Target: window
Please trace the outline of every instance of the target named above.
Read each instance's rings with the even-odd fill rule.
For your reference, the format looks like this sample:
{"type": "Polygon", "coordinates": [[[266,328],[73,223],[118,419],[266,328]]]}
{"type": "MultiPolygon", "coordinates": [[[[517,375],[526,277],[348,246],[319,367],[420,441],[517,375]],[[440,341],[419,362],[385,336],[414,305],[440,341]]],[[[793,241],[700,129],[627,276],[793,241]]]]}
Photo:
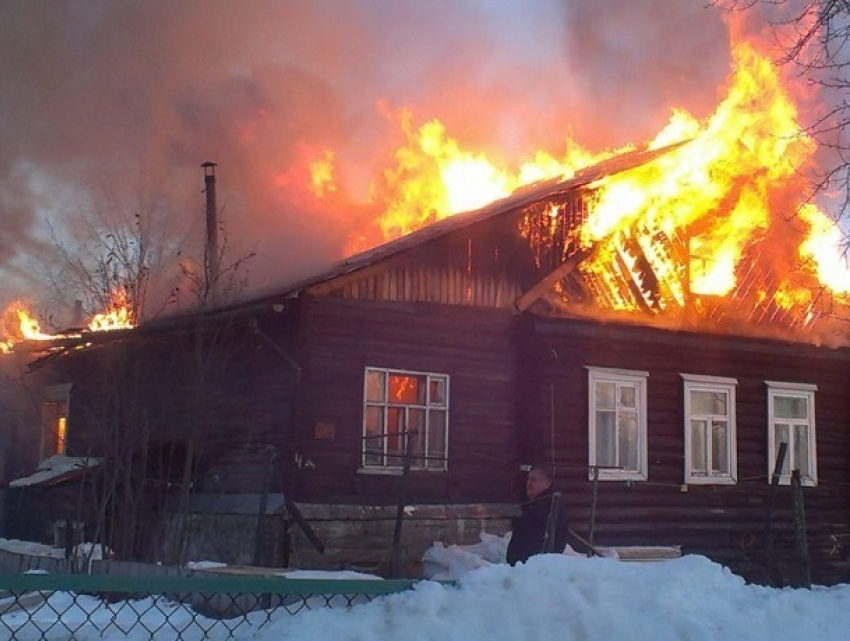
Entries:
{"type": "Polygon", "coordinates": [[[780,474],[780,484],[790,484],[792,470],[798,469],[804,485],[815,486],[817,482],[816,438],[815,425],[815,385],[767,381],[768,391],[768,480],[771,480],[780,445],[783,441],[788,444],[785,460],[780,474]]]}
{"type": "Polygon", "coordinates": [[[589,367],[589,462],[593,479],[593,467],[598,468],[598,479],[603,480],[646,480],[648,476],[647,469],[647,433],[646,404],[647,372],[589,367]]]}
{"type": "Polygon", "coordinates": [[[449,376],[442,374],[423,373],[370,368],[365,369],[363,435],[363,469],[388,470],[400,469],[403,465],[407,442],[406,435],[410,434],[412,458],[411,467],[415,469],[438,470],[447,470],[447,442],[449,398],[449,376]]]}
{"type": "Polygon", "coordinates": [[[41,418],[42,425],[39,455],[42,460],[57,454],[65,454],[68,423],[71,383],[46,387],[42,395],[41,418]]]}
{"type": "Polygon", "coordinates": [[[701,484],[735,484],[737,475],[737,463],[735,417],[735,393],[737,380],[727,378],[682,374],[684,380],[685,406],[685,477],[686,483],[701,484]]]}

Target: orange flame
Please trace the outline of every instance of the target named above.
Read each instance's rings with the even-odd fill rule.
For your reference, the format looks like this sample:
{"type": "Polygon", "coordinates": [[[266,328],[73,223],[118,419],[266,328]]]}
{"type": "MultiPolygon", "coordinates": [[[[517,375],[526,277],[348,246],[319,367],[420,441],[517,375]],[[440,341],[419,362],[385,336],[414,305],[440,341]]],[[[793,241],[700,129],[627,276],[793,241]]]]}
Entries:
{"type": "MultiPolygon", "coordinates": [[[[812,166],[816,143],[799,130],[795,100],[777,68],[753,43],[739,42],[732,47],[733,71],[727,81],[726,95],[711,116],[703,121],[682,110],[674,110],[668,124],[647,147],[659,148],[683,141],[690,141],[644,166],[599,180],[578,240],[584,249],[595,245],[599,250],[580,267],[602,281],[612,279],[605,266],[613,260],[636,272],[635,254],[623,245],[630,242],[650,264],[664,294],[658,306],[684,306],[691,296],[725,296],[739,286],[739,272],[753,243],[760,241],[784,279],[795,273],[796,282],[780,282],[754,296],[784,308],[810,305],[816,287],[827,286],[836,294],[850,294],[850,270],[836,253],[841,232],[829,218],[810,204],[800,209],[800,194],[805,191],[802,173],[812,166]],[[686,249],[684,263],[656,242],[660,233],[683,243],[686,249]],[[784,236],[796,235],[793,248],[784,236]]],[[[540,150],[514,170],[502,169],[482,153],[463,148],[437,119],[415,128],[410,111],[402,111],[399,121],[407,142],[395,152],[395,164],[372,189],[372,199],[384,208],[377,224],[387,240],[458,212],[477,208],[508,195],[524,184],[548,178],[568,178],[581,168],[633,149],[628,147],[592,154],[569,139],[562,159],[540,150]]],[[[333,154],[328,152],[311,168],[315,194],[327,193],[333,182],[333,154]]],[[[627,298],[614,295],[611,304],[616,308],[629,309],[635,306],[627,298]]],[[[560,219],[554,211],[547,229],[537,231],[555,236],[560,219]]]]}
{"type": "Polygon", "coordinates": [[[333,152],[329,150],[325,150],[319,158],[310,163],[310,172],[312,184],[312,190],[315,195],[320,198],[329,193],[337,191],[337,187],[335,181],[335,173],[333,161],[335,156],[333,152]]]}
{"type": "MultiPolygon", "coordinates": [[[[51,341],[59,339],[80,338],[82,334],[76,333],[48,333],[43,330],[37,318],[28,310],[24,304],[19,301],[10,305],[0,317],[0,353],[8,354],[12,352],[17,344],[26,341],[51,341]]],[[[132,315],[125,291],[119,290],[113,293],[107,310],[92,317],[87,329],[92,332],[122,329],[132,329],[134,325],[132,315]]]]}
{"type": "Polygon", "coordinates": [[[0,353],[10,354],[16,344],[26,340],[39,341],[50,340],[54,337],[42,331],[38,320],[25,308],[21,302],[15,302],[8,307],[0,318],[0,329],[3,333],[4,338],[0,342],[0,353]]]}
{"type": "Polygon", "coordinates": [[[111,293],[109,302],[105,311],[94,315],[88,326],[89,331],[108,331],[120,329],[132,329],[134,325],[131,309],[129,304],[127,292],[124,288],[118,288],[111,293]]]}
{"type": "Polygon", "coordinates": [[[747,244],[771,227],[772,197],[798,185],[799,170],[809,163],[815,146],[812,140],[800,134],[793,101],[781,84],[778,72],[769,59],[760,55],[750,44],[737,45],[733,52],[736,68],[728,95],[703,126],[684,113],[676,113],[668,129],[681,132],[675,136],[665,129],[654,143],[684,134],[693,139],[691,143],[645,167],[603,180],[586,229],[586,239],[598,241],[638,220],[650,222],[656,229],[685,231],[689,237],[692,260],[690,289],[694,294],[729,294],[736,282],[735,272],[747,244]]]}
{"type": "Polygon", "coordinates": [[[385,210],[377,222],[385,240],[401,236],[432,222],[460,212],[475,209],[507,196],[519,187],[536,181],[560,176],[568,178],[581,168],[610,156],[627,151],[630,147],[593,154],[569,140],[564,158],[558,159],[542,150],[536,152],[531,159],[523,163],[514,171],[500,168],[484,154],[463,149],[458,141],[449,136],[444,125],[436,118],[415,129],[412,124],[412,113],[403,110],[400,117],[402,129],[408,142],[395,153],[396,166],[385,171],[381,185],[373,185],[373,196],[383,204],[385,210]]]}

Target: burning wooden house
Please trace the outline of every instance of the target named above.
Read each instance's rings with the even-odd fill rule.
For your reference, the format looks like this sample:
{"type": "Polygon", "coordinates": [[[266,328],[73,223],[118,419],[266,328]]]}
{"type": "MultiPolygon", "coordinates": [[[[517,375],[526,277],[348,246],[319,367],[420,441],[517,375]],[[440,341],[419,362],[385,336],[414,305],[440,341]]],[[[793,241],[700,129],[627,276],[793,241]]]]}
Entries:
{"type": "MultiPolygon", "coordinates": [[[[101,497],[79,512],[95,533],[125,556],[174,561],[216,557],[226,561],[323,567],[417,559],[432,542],[471,543],[481,531],[506,532],[520,496],[523,464],[550,464],[570,511],[573,529],[598,546],[677,546],[685,553],[703,553],[758,581],[794,581],[803,567],[820,583],[847,580],[842,541],[850,532],[850,402],[846,391],[850,368],[846,290],[836,284],[818,247],[831,228],[821,213],[788,198],[799,186],[797,157],[811,146],[770,121],[739,130],[724,120],[728,105],[703,129],[681,121],[649,150],[621,154],[564,177],[533,184],[477,210],[446,218],[344,261],[314,278],[259,295],[237,306],[152,323],[96,339],[86,335],[34,362],[45,383],[67,392],[65,453],[105,461],[89,487],[101,497]]],[[[7,530],[39,519],[39,496],[10,499],[7,530]]],[[[761,110],[751,93],[733,98],[761,110]]],[[[768,81],[754,85],[764,98],[768,81]]]]}

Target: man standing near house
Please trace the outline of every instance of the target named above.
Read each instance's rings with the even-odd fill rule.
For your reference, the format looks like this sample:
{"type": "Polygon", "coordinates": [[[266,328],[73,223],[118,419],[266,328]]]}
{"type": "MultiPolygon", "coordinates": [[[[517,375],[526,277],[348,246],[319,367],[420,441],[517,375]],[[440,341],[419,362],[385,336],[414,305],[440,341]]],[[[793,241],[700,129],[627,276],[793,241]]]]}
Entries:
{"type": "Polygon", "coordinates": [[[507,550],[507,560],[509,564],[514,565],[519,562],[524,562],[533,555],[550,552],[562,553],[567,543],[568,523],[566,512],[561,505],[560,495],[552,490],[553,478],[549,469],[541,465],[535,465],[529,470],[526,481],[526,495],[528,499],[522,506],[522,514],[515,523],[512,535],[507,550]]]}

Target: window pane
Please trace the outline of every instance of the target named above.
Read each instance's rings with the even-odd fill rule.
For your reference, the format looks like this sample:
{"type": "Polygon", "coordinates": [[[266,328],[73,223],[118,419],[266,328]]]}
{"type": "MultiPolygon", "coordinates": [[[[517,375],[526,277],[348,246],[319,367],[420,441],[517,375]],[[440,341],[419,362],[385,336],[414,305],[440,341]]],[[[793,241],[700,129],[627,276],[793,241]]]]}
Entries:
{"type": "Polygon", "coordinates": [[[409,442],[415,459],[410,461],[411,465],[421,468],[446,469],[449,377],[444,374],[419,374],[367,368],[365,383],[364,418],[364,436],[376,435],[375,439],[365,438],[363,442],[364,465],[375,465],[385,467],[401,467],[405,462],[404,456],[409,442]],[[435,451],[434,463],[429,463],[430,452],[426,454],[426,449],[435,451]]]}
{"type": "MultiPolygon", "coordinates": [[[[370,406],[366,408],[365,417],[365,436],[378,435],[382,435],[384,431],[383,420],[383,412],[381,407],[370,406]]],[[[383,438],[369,438],[364,440],[364,446],[365,456],[364,460],[366,465],[383,465],[383,449],[385,442],[383,438]]]]}
{"type": "MultiPolygon", "coordinates": [[[[426,424],[425,420],[426,416],[425,410],[417,409],[411,409],[408,413],[408,428],[409,432],[408,437],[412,439],[412,454],[421,456],[424,452],[424,446],[426,434],[426,424]]],[[[422,467],[424,462],[421,458],[411,460],[411,465],[422,467]]],[[[406,447],[406,440],[402,438],[402,446],[406,447]]]]}
{"type": "Polygon", "coordinates": [[[808,399],[804,397],[780,396],[774,396],[774,410],[776,418],[793,419],[806,419],[808,416],[808,399]]]}
{"type": "Polygon", "coordinates": [[[400,466],[403,462],[399,455],[403,453],[403,442],[401,433],[405,428],[404,424],[405,414],[404,408],[390,407],[387,410],[387,422],[386,426],[387,436],[387,454],[397,456],[388,456],[387,461],[387,465],[394,466],[400,466]]]}
{"type": "Polygon", "coordinates": [[[802,425],[797,425],[795,430],[794,455],[794,461],[803,478],[811,477],[811,471],[809,467],[809,459],[808,426],[802,425]]]}
{"type": "Polygon", "coordinates": [[[712,449],[712,472],[729,473],[728,438],[728,431],[726,421],[712,421],[712,439],[711,443],[712,449]]]}
{"type": "Polygon", "coordinates": [[[616,454],[616,429],[615,422],[616,414],[612,411],[596,411],[596,449],[597,465],[613,467],[617,465],[616,454]]]}
{"type": "Polygon", "coordinates": [[[725,392],[691,391],[691,411],[694,414],[707,415],[727,415],[727,396],[725,392]]]}
{"type": "Polygon", "coordinates": [[[622,385],[619,389],[619,402],[621,407],[628,408],[635,408],[637,395],[636,392],[636,386],[630,385],[622,385]]]}
{"type": "Polygon", "coordinates": [[[430,380],[430,391],[429,404],[432,406],[437,405],[445,407],[446,403],[446,382],[444,378],[432,378],[430,380]]]}
{"type": "Polygon", "coordinates": [[[638,430],[637,415],[631,412],[619,414],[618,423],[619,453],[619,465],[624,469],[634,471],[638,469],[638,430]]]}
{"type": "Polygon", "coordinates": [[[698,473],[705,474],[707,471],[705,442],[706,422],[702,420],[691,420],[691,465],[693,473],[698,473]]]}
{"type": "Polygon", "coordinates": [[[366,375],[366,402],[385,402],[385,385],[386,373],[372,370],[367,370],[366,375]]]}
{"type": "Polygon", "coordinates": [[[446,463],[445,459],[446,453],[446,411],[431,411],[429,414],[429,427],[428,454],[430,458],[426,462],[426,467],[433,469],[446,469],[446,463]]]}
{"type": "Polygon", "coordinates": [[[778,455],[780,444],[784,442],[788,444],[788,447],[782,469],[781,474],[786,475],[790,473],[790,459],[794,456],[790,441],[790,425],[788,424],[779,423],[775,425],[776,435],[776,448],[774,454],[774,461],[773,465],[775,465],[776,456],[778,455]]]}
{"type": "Polygon", "coordinates": [[[595,387],[596,393],[596,409],[600,410],[607,409],[615,409],[615,401],[616,387],[614,383],[597,382],[595,387]]]}
{"type": "Polygon", "coordinates": [[[425,405],[425,392],[424,377],[420,376],[409,375],[391,374],[389,378],[389,403],[414,404],[425,405]]]}

